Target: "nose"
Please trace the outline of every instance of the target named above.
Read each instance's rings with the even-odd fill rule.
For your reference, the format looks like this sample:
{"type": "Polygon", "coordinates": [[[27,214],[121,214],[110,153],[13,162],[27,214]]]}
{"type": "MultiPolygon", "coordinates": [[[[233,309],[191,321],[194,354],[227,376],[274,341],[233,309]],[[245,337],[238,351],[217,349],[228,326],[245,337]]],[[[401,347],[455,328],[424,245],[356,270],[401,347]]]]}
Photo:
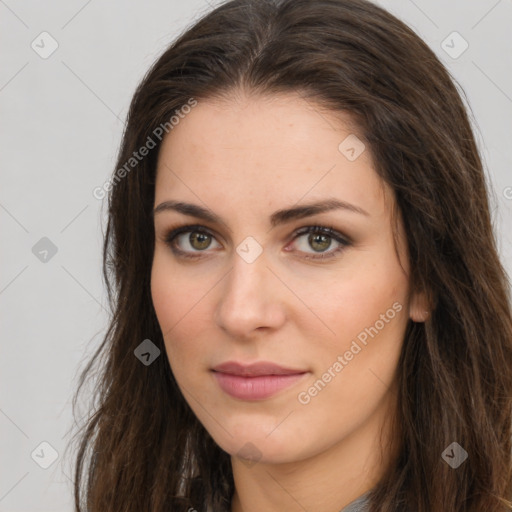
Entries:
{"type": "Polygon", "coordinates": [[[219,290],[220,298],[215,311],[215,320],[218,326],[236,339],[248,339],[258,330],[273,330],[278,329],[285,323],[286,317],[285,305],[283,301],[283,285],[268,267],[264,251],[255,261],[249,263],[235,253],[233,257],[233,266],[224,280],[224,286],[219,290]]]}

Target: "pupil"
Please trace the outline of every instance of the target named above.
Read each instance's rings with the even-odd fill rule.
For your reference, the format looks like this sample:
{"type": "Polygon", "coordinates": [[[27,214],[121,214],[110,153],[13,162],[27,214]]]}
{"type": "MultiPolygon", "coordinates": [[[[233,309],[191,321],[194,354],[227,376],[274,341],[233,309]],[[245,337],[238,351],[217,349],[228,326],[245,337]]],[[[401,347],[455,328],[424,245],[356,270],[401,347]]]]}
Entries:
{"type": "Polygon", "coordinates": [[[207,248],[210,244],[209,235],[203,233],[193,232],[195,233],[191,233],[190,237],[189,237],[191,245],[197,249],[203,249],[207,248]]]}
{"type": "Polygon", "coordinates": [[[309,237],[309,242],[314,249],[320,251],[327,249],[330,245],[330,240],[328,236],[323,234],[311,234],[309,237]]]}

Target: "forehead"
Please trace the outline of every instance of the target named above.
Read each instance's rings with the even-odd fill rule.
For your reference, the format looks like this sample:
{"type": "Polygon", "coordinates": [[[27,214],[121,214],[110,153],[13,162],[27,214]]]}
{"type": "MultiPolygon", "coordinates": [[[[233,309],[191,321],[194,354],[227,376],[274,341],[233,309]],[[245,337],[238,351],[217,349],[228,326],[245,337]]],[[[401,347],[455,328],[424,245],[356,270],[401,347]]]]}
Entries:
{"type": "Polygon", "coordinates": [[[359,153],[364,146],[353,119],[346,114],[329,111],[297,94],[282,94],[270,96],[234,96],[230,99],[200,101],[165,137],[159,152],[155,198],[155,203],[169,199],[194,200],[200,198],[226,208],[231,197],[237,199],[237,203],[282,206],[296,203],[302,199],[310,201],[335,196],[381,215],[385,206],[385,186],[374,170],[369,150],[365,150],[354,160],[354,151],[346,153],[347,145],[359,153]]]}

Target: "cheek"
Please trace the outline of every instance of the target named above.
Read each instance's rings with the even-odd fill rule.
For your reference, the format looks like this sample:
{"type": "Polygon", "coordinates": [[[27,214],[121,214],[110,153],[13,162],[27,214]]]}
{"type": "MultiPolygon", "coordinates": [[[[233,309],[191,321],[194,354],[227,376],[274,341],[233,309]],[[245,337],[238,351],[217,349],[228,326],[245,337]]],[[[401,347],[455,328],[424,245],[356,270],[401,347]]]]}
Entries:
{"type": "Polygon", "coordinates": [[[170,261],[168,256],[162,255],[160,251],[155,251],[155,255],[152,267],[151,278],[151,291],[152,299],[155,310],[161,329],[164,334],[171,330],[189,317],[194,315],[194,304],[197,304],[201,297],[204,293],[204,289],[198,289],[195,285],[196,281],[190,278],[188,272],[182,272],[170,261]]]}
{"type": "Polygon", "coordinates": [[[172,291],[175,283],[169,283],[169,286],[166,285],[166,281],[158,279],[157,281],[153,281],[151,289],[153,304],[159,325],[165,340],[175,328],[180,317],[181,307],[180,303],[176,298],[176,293],[172,291]]]}
{"type": "Polygon", "coordinates": [[[155,255],[151,276],[151,292],[153,304],[159,325],[163,335],[165,347],[171,368],[177,379],[181,381],[183,377],[190,375],[190,368],[197,365],[204,357],[204,347],[199,343],[202,339],[201,335],[207,327],[207,315],[205,309],[207,305],[206,295],[212,284],[200,279],[195,279],[187,271],[181,271],[164,258],[155,255]]]}
{"type": "Polygon", "coordinates": [[[377,327],[381,328],[384,321],[386,331],[401,329],[403,315],[399,315],[399,310],[405,311],[408,298],[408,281],[399,267],[387,265],[370,265],[363,261],[359,268],[350,267],[350,271],[345,274],[327,278],[320,283],[316,280],[311,279],[302,282],[303,294],[307,299],[307,303],[311,310],[317,314],[318,318],[311,315],[305,315],[304,321],[318,323],[319,318],[331,332],[324,338],[332,345],[338,340],[345,342],[354,338],[361,332],[378,322],[377,327]],[[383,314],[385,320],[379,320],[383,314]]]}
{"type": "Polygon", "coordinates": [[[379,405],[392,385],[395,377],[408,318],[405,303],[407,296],[407,282],[402,274],[375,268],[376,272],[369,272],[355,276],[341,285],[324,288],[324,293],[317,295],[315,300],[321,318],[336,334],[329,337],[322,336],[315,338],[314,361],[314,375],[301,389],[302,394],[298,397],[302,413],[303,429],[315,429],[320,416],[325,425],[326,442],[341,431],[349,432],[367,419],[379,405]]]}
{"type": "MultiPolygon", "coordinates": [[[[316,379],[325,375],[325,381],[329,380],[329,375],[324,374],[329,371],[337,377],[332,379],[334,386],[329,384],[330,392],[323,395],[334,397],[338,392],[343,402],[351,402],[354,398],[366,400],[366,395],[371,394],[374,387],[391,384],[398,361],[408,320],[406,303],[408,299],[408,281],[399,265],[389,265],[384,258],[383,264],[362,261],[358,268],[350,267],[351,272],[341,279],[331,279],[325,282],[320,292],[317,287],[315,293],[312,287],[308,295],[308,303],[331,332],[326,335],[316,337],[314,354],[316,359],[315,374],[316,379]]],[[[316,318],[310,315],[301,328],[313,335],[313,324],[321,326],[316,318]]],[[[392,262],[391,256],[387,261],[392,262]]]]}

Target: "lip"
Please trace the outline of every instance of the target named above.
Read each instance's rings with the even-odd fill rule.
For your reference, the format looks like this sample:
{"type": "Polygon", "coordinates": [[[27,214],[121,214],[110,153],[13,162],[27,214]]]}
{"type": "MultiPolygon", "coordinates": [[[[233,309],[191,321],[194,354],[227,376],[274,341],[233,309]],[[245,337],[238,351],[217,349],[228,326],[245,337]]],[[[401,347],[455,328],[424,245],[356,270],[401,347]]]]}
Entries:
{"type": "Polygon", "coordinates": [[[309,372],[305,370],[299,369],[285,368],[270,362],[263,361],[247,365],[235,362],[227,362],[213,368],[212,372],[221,389],[230,396],[243,400],[262,400],[268,398],[289,387],[301,380],[309,372]]]}
{"type": "Polygon", "coordinates": [[[307,370],[282,367],[272,362],[264,361],[248,364],[239,363],[234,361],[229,361],[218,365],[213,368],[214,371],[240,376],[284,375],[305,373],[307,370]]]}

